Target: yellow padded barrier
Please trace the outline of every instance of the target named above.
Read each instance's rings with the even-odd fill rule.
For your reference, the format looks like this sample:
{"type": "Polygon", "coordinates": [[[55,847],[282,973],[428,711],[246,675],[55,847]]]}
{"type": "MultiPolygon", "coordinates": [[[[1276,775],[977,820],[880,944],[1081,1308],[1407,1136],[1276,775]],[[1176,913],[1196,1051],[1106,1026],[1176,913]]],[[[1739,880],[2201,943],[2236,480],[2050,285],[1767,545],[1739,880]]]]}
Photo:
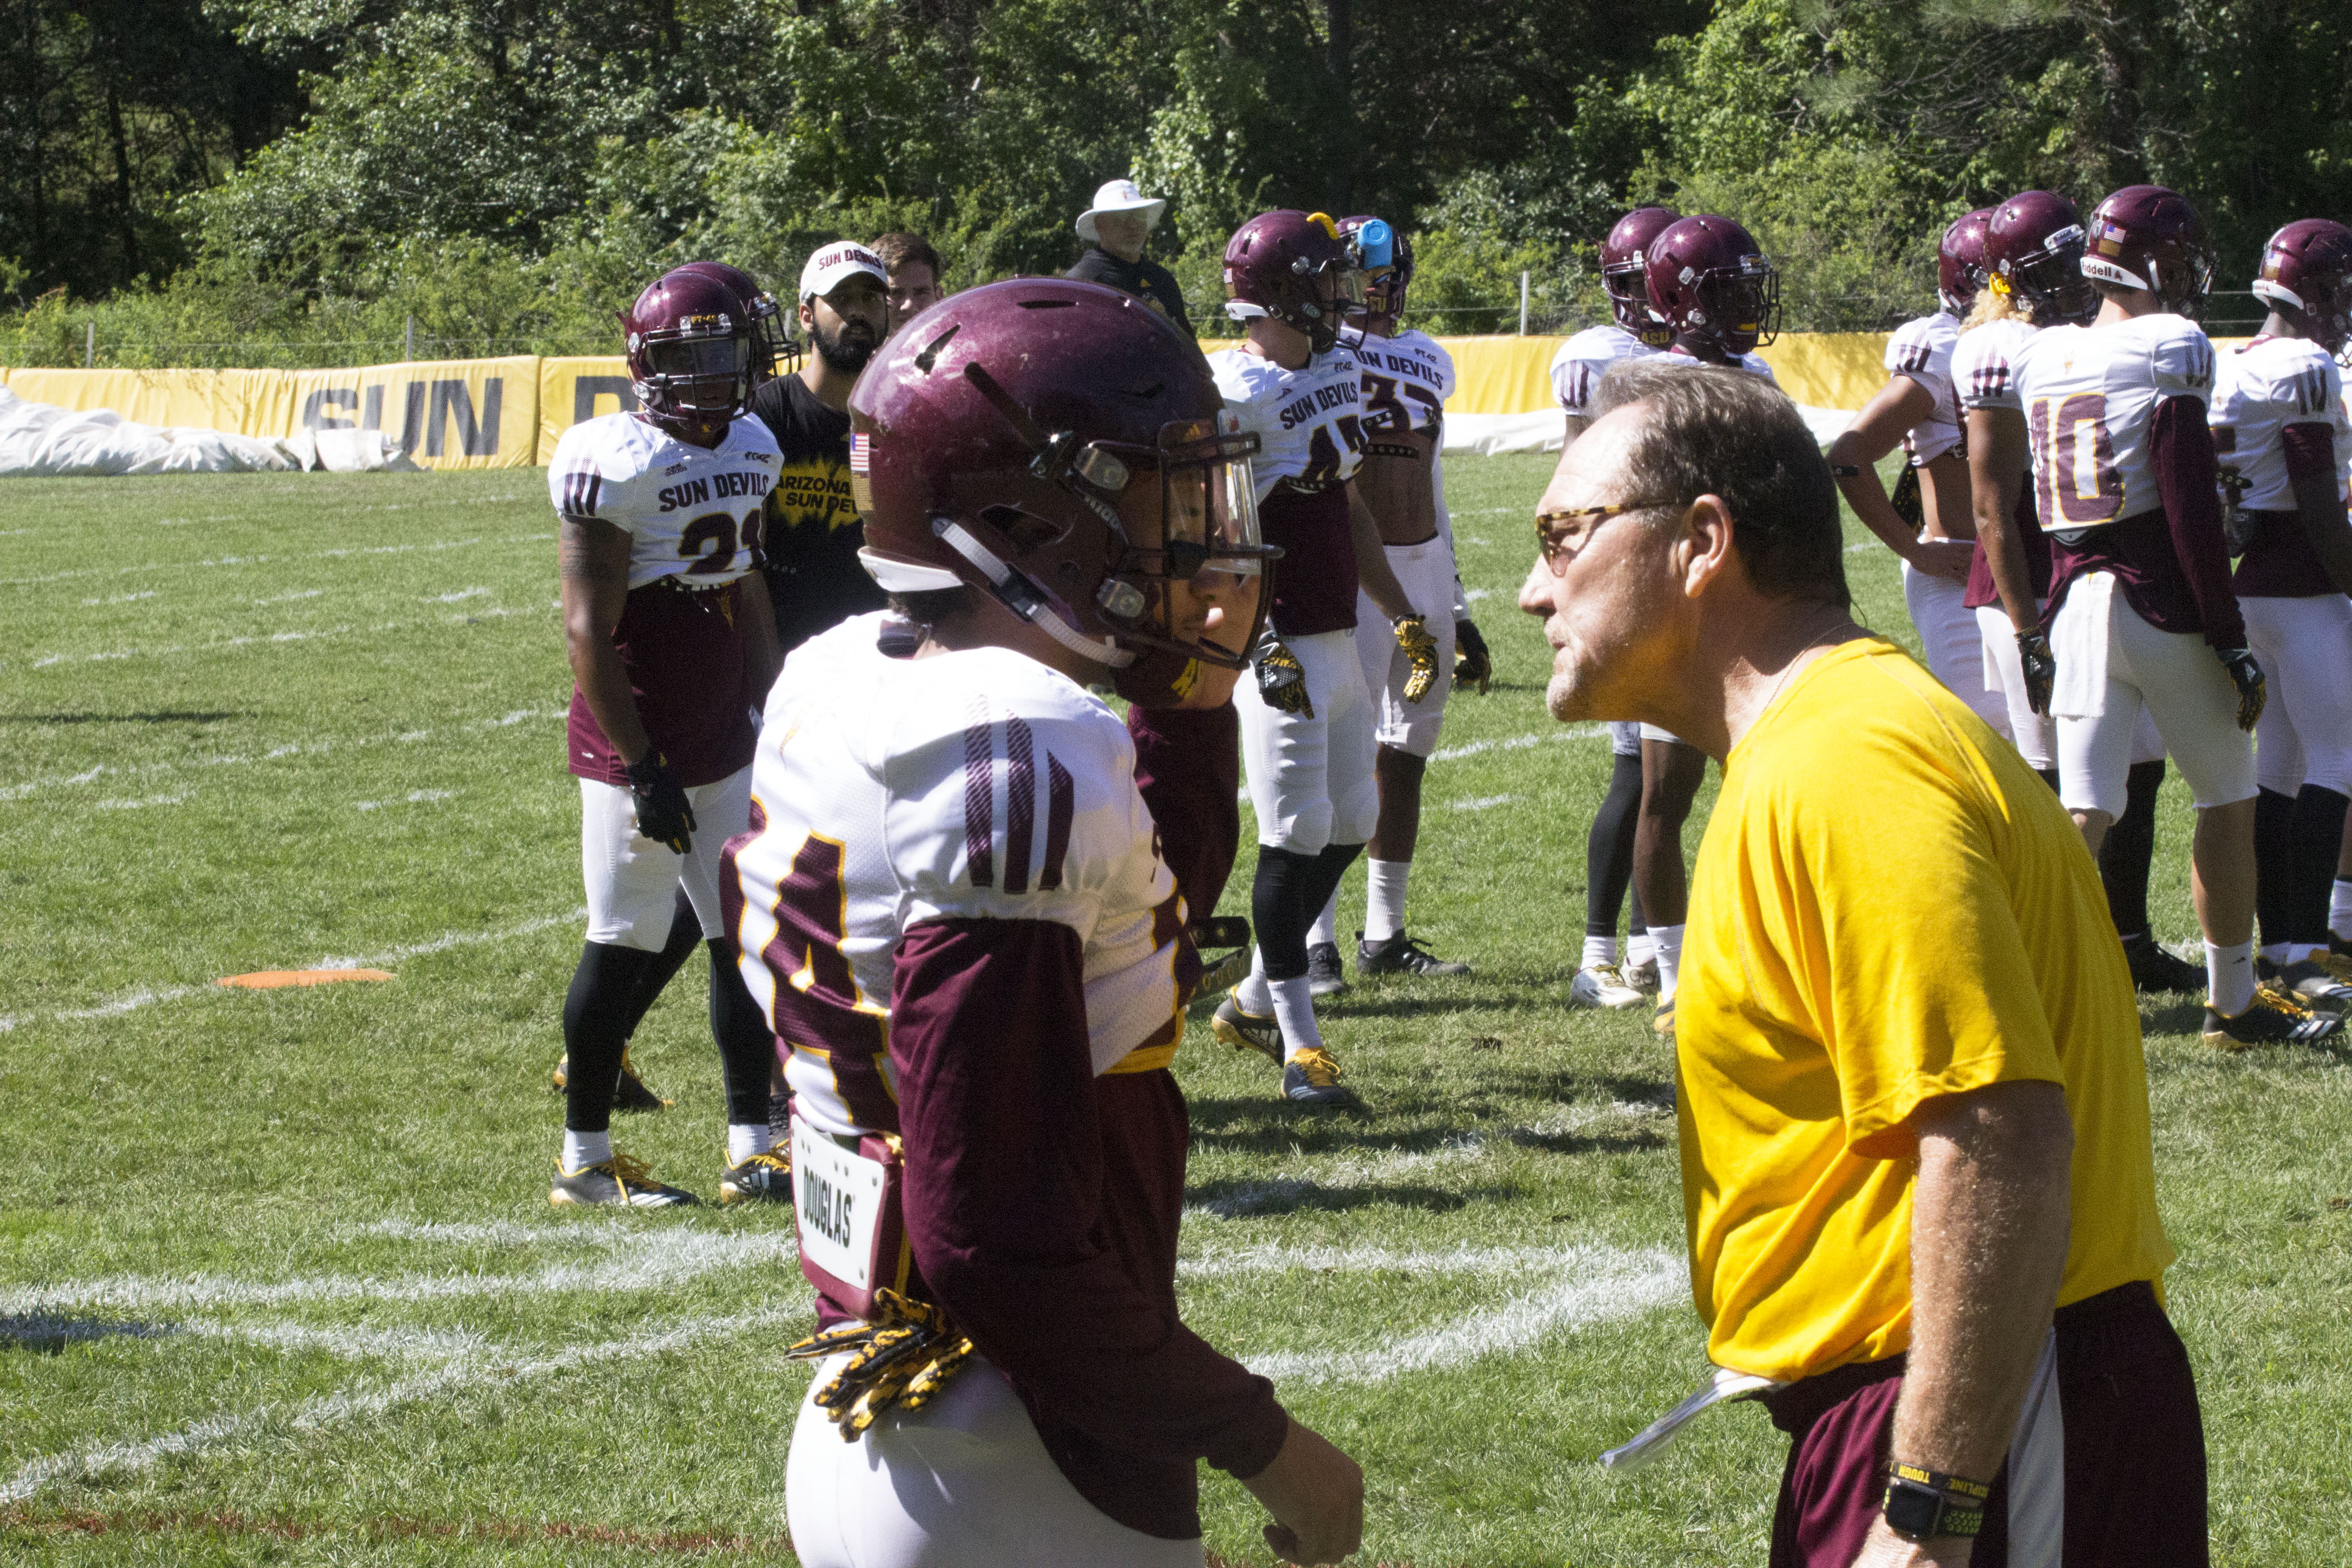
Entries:
{"type": "Polygon", "coordinates": [[[593,416],[637,407],[625,356],[547,357],[540,361],[538,401],[539,416],[537,462],[543,467],[551,463],[557,441],[570,426],[593,416]]]}
{"type": "Polygon", "coordinates": [[[486,468],[534,466],[541,461],[539,450],[540,356],[523,355],[492,359],[408,363],[340,370],[286,372],[288,389],[284,425],[279,428],[247,434],[290,435],[299,429],[377,428],[399,436],[403,450],[420,466],[436,468],[486,468]]]}

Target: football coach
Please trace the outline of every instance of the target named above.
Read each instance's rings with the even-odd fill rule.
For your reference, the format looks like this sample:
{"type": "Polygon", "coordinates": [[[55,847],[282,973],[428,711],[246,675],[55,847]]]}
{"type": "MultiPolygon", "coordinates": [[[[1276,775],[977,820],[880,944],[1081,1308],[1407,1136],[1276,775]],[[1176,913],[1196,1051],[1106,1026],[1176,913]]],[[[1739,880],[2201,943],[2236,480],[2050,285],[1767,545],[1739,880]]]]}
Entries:
{"type": "Polygon", "coordinates": [[[1949,1564],[2153,1568],[2208,1563],[2206,1452],[2190,1366],[2160,1301],[2170,1252],[2157,1214],[2145,1068],[2133,987],[2094,863],[2055,796],[2015,752],[1906,655],[1852,618],[1832,476],[1792,404],[1757,376],[1626,362],[1610,371],[1538,525],[1539,555],[1521,596],[1556,650],[1547,704],[1557,720],[1641,720],[1690,739],[1723,766],[1721,791],[1695,867],[1679,1008],[1677,1099],[1691,1278],[1716,1363],[1777,1383],[1762,1398],[1792,1443],[1775,1511],[1769,1562],[1778,1568],[1949,1564]]]}

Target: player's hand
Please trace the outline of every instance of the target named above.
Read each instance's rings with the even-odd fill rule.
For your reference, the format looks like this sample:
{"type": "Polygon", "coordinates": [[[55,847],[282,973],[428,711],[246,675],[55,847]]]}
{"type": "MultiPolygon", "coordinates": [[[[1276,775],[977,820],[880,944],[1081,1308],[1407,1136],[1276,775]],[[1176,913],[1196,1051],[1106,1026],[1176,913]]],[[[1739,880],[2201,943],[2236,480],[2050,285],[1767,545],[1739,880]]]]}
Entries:
{"type": "Polygon", "coordinates": [[[1436,658],[1437,645],[1435,638],[1427,629],[1423,616],[1417,613],[1396,617],[1391,624],[1397,642],[1409,659],[1411,669],[1403,689],[1404,700],[1416,703],[1424,699],[1434,686],[1438,673],[1436,658]]]}
{"type": "Polygon", "coordinates": [[[1971,567],[1975,548],[1973,542],[1936,539],[1923,539],[1916,542],[1906,558],[1916,572],[1954,583],[1966,583],[1971,567]]]}
{"type": "Polygon", "coordinates": [[[1280,712],[1313,719],[1314,713],[1302,667],[1292,652],[1269,631],[1264,635],[1255,651],[1255,668],[1261,699],[1270,707],[1280,712]]]}
{"type": "Polygon", "coordinates": [[[1882,1519],[1874,1521],[1852,1568],[1961,1568],[1969,1562],[1975,1545],[1973,1539],[1959,1537],[1938,1537],[1928,1542],[1915,1542],[1896,1534],[1882,1519]]]}
{"type": "Polygon", "coordinates": [[[2266,679],[2260,663],[2248,648],[2240,647],[2230,649],[2216,649],[2217,655],[2239,694],[2238,728],[2249,732],[2253,731],[2266,704],[2266,679]]]}
{"type": "Polygon", "coordinates": [[[1268,1545],[1281,1561],[1301,1564],[1338,1563],[1354,1552],[1361,1543],[1364,1490],[1361,1468],[1325,1438],[1294,1419],[1273,1463],[1257,1475],[1242,1481],[1276,1521],[1262,1531],[1268,1545]]]}
{"type": "Polygon", "coordinates": [[[1456,656],[1453,679],[1456,689],[1474,684],[1481,696],[1486,694],[1492,676],[1491,656],[1481,634],[1470,619],[1465,617],[1455,620],[1456,656]]]}
{"type": "Polygon", "coordinates": [[[2056,670],[2056,661],[2046,635],[2037,629],[2016,633],[2016,638],[2030,709],[2037,714],[2047,714],[2051,710],[2056,670]]]}
{"type": "Polygon", "coordinates": [[[626,767],[640,835],[683,855],[690,852],[692,833],[698,826],[686,790],[657,752],[626,767]]]}

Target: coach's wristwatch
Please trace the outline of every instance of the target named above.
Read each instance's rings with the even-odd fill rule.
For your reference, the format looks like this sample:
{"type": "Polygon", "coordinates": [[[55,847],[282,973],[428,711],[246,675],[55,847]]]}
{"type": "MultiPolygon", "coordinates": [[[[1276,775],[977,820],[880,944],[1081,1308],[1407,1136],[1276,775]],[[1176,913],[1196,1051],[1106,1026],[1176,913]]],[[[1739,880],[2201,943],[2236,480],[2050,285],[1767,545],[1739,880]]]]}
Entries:
{"type": "Polygon", "coordinates": [[[1990,1492],[1990,1485],[1892,1459],[1887,1464],[1888,1485],[1884,1516],[1890,1530],[1910,1541],[1920,1542],[1938,1537],[1975,1538],[1982,1527],[1984,1508],[1990,1492]]]}

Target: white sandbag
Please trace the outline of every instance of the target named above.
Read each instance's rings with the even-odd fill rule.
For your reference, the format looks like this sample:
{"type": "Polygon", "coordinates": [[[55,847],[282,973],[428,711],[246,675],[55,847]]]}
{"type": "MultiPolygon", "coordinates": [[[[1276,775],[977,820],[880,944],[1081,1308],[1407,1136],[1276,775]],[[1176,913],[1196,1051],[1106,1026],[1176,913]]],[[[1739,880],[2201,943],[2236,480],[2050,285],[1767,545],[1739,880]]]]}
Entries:
{"type": "MultiPolygon", "coordinates": [[[[1564,415],[1556,408],[1531,412],[1496,415],[1447,414],[1444,423],[1444,449],[1448,452],[1461,451],[1486,455],[1517,452],[1559,451],[1564,438],[1564,415]]],[[[1796,405],[1819,446],[1827,447],[1853,422],[1855,412],[1800,405],[1796,405]]]]}
{"type": "MultiPolygon", "coordinates": [[[[258,437],[200,427],[155,427],[127,421],[109,408],[78,411],[28,402],[0,386],[0,477],[71,477],[194,472],[284,471],[310,467],[324,456],[314,447],[299,452],[293,440],[258,437]]],[[[336,446],[336,460],[352,465],[339,471],[396,466],[383,456],[384,437],[378,432],[353,432],[371,440],[336,446]]]]}

